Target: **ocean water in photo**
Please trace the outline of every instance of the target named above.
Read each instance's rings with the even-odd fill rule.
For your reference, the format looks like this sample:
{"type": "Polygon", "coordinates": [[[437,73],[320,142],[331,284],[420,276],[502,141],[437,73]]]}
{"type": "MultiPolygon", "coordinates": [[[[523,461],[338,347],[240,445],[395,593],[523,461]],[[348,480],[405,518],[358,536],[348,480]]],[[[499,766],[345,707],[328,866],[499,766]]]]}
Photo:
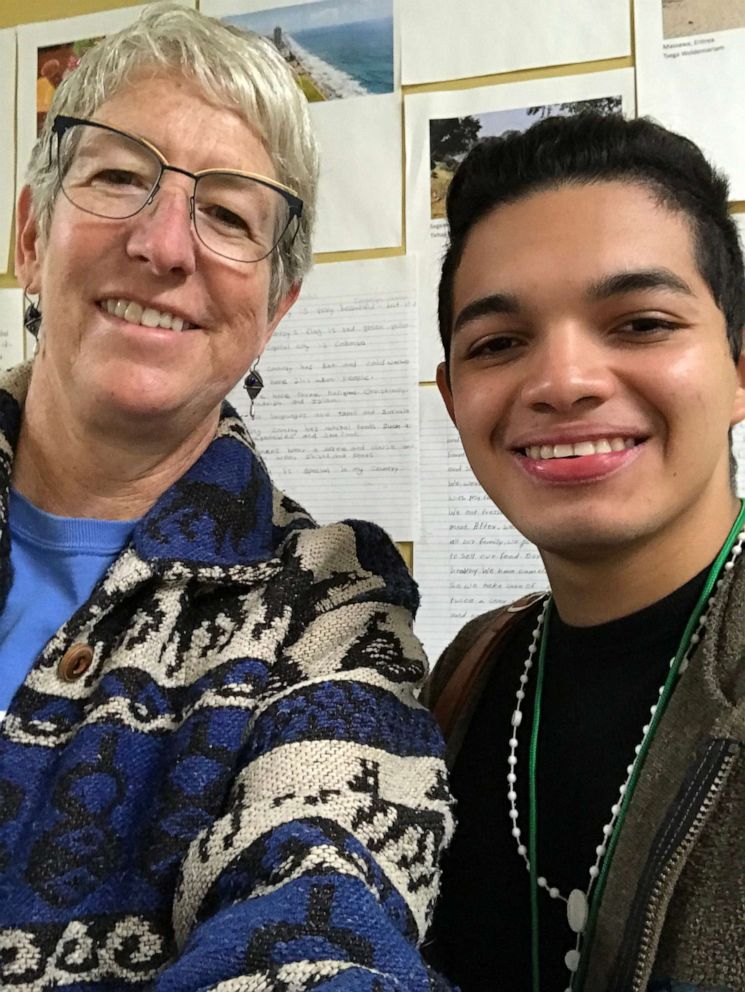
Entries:
{"type": "Polygon", "coordinates": [[[392,19],[387,18],[293,32],[284,39],[313,76],[336,95],[342,97],[391,92],[393,88],[393,32],[392,19]]]}

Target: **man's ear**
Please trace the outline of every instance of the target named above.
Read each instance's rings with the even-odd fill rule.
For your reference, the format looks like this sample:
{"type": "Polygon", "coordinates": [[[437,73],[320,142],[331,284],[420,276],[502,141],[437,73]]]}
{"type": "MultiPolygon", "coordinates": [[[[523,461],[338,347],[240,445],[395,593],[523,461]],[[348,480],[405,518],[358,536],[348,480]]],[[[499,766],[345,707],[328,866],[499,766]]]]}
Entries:
{"type": "Polygon", "coordinates": [[[451,421],[457,427],[454,410],[454,404],[448,370],[446,362],[443,362],[438,365],[436,373],[436,380],[439,391],[444,402],[451,421]]]}
{"type": "Polygon", "coordinates": [[[741,354],[737,363],[737,386],[735,394],[730,422],[731,427],[745,419],[745,354],[741,354]]]}
{"type": "Polygon", "coordinates": [[[30,186],[25,185],[20,192],[17,205],[16,218],[15,274],[21,286],[30,293],[38,294],[41,290],[41,267],[42,255],[40,238],[36,218],[33,211],[30,186]]]}

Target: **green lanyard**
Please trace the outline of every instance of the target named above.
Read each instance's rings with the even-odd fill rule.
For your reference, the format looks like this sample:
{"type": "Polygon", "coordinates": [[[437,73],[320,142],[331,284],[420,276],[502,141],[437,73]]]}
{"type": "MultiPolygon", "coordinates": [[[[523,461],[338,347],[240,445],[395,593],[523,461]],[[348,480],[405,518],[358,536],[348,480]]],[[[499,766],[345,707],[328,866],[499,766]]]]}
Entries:
{"type": "MultiPolygon", "coordinates": [[[[681,663],[688,650],[692,636],[722,569],[745,522],[745,500],[741,500],[740,510],[724,543],[710,569],[703,589],[687,623],[677,649],[655,711],[635,762],[613,831],[607,842],[607,849],[590,903],[588,918],[582,942],[585,947],[590,943],[614,851],[647,753],[673,690],[681,663]]],[[[540,992],[539,971],[539,923],[537,851],[537,758],[546,650],[552,601],[549,597],[545,613],[539,651],[529,758],[529,841],[531,921],[531,964],[533,992],[540,992]]],[[[582,966],[585,958],[583,954],[576,977],[576,989],[581,988],[585,970],[582,966]]]]}

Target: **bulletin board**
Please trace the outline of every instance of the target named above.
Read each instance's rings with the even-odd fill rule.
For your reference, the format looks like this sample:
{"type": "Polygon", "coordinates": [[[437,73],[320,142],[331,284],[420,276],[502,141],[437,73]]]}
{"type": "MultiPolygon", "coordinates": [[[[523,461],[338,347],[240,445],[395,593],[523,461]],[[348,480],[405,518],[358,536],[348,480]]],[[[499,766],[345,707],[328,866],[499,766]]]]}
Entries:
{"type": "MultiPolygon", "coordinates": [[[[745,220],[745,130],[740,125],[740,68],[745,47],[745,0],[525,0],[328,0],[183,0],[209,14],[270,36],[292,66],[307,97],[323,155],[314,269],[263,357],[261,368],[267,386],[251,430],[276,482],[321,521],[353,516],[375,520],[393,534],[423,591],[417,630],[433,660],[468,618],[547,584],[540,557],[493,506],[476,483],[432,381],[440,353],[434,308],[439,265],[446,238],[444,200],[452,173],[468,149],[484,137],[526,127],[549,114],[573,115],[588,107],[627,115],[646,114],[693,138],[730,177],[735,215],[745,220]]],[[[0,345],[7,365],[24,356],[21,292],[12,267],[13,203],[22,182],[34,134],[55,85],[87,44],[137,15],[135,5],[118,0],[5,0],[0,7],[0,86],[15,99],[0,101],[0,127],[16,141],[0,143],[0,345]]],[[[230,398],[247,414],[248,400],[238,392],[230,398]]],[[[736,454],[745,456],[745,438],[735,435],[736,454]]]]}

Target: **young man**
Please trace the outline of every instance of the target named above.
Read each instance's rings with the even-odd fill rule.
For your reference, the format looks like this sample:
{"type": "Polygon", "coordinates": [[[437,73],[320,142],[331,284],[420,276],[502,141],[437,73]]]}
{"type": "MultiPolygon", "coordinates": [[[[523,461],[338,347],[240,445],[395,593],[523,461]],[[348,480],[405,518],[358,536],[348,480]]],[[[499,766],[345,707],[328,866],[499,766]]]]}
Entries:
{"type": "Polygon", "coordinates": [[[435,669],[429,701],[447,720],[459,822],[433,927],[431,953],[439,967],[466,992],[492,990],[745,990],[745,580],[741,504],[733,492],[729,431],[745,414],[741,334],[745,318],[745,278],[736,229],[727,209],[727,185],[690,142],[646,120],[586,116],[542,121],[525,133],[482,142],[464,161],[452,183],[447,204],[451,241],[443,267],[438,318],[447,360],[438,368],[438,385],[475,474],[496,505],[542,552],[551,596],[475,619],[460,632],[435,669]]]}

